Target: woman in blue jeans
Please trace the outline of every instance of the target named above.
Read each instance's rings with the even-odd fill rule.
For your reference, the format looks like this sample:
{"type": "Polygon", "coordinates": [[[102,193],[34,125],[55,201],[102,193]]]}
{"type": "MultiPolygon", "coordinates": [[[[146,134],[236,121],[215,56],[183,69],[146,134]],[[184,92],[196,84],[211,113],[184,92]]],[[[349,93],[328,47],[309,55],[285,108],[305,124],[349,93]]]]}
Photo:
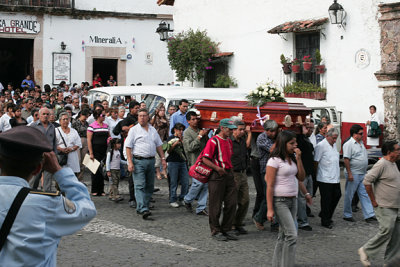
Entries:
{"type": "Polygon", "coordinates": [[[267,215],[268,220],[272,221],[275,214],[279,224],[279,232],[277,241],[274,252],[273,261],[273,267],[290,267],[295,266],[295,254],[297,238],[297,229],[295,224],[297,211],[297,202],[298,188],[299,181],[303,181],[305,177],[305,173],[301,159],[301,151],[297,148],[296,133],[289,131],[282,131],[278,136],[276,140],[275,146],[267,163],[266,175],[265,177],[267,184],[267,204],[268,208],[267,215]]]}
{"type": "Polygon", "coordinates": [[[167,159],[168,167],[167,166],[170,179],[170,206],[175,208],[179,207],[188,191],[189,183],[188,168],[187,170],[186,157],[184,152],[182,140],[183,136],[184,125],[180,123],[176,123],[172,130],[172,135],[167,140],[167,144],[168,146],[167,151],[169,155],[167,159]],[[178,181],[181,185],[181,192],[178,198],[176,193],[178,185],[178,181]]]}

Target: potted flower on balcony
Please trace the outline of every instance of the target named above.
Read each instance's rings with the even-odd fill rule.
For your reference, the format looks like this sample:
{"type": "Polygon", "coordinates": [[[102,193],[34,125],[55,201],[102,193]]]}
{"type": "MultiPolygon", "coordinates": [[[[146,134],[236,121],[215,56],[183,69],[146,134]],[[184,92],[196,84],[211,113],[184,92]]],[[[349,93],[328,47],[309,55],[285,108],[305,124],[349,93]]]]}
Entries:
{"type": "Polygon", "coordinates": [[[325,65],[323,64],[321,64],[322,59],[319,49],[317,49],[315,53],[315,56],[317,65],[315,67],[316,74],[321,74],[325,73],[325,65]]]}
{"type": "Polygon", "coordinates": [[[306,55],[308,56],[304,56],[303,59],[303,67],[304,71],[310,71],[312,67],[312,59],[310,55],[306,55]]]}
{"type": "Polygon", "coordinates": [[[291,63],[292,65],[290,58],[286,58],[283,53],[282,55],[281,53],[280,59],[282,66],[282,67],[284,74],[291,74],[292,70],[291,67],[291,63]]]}
{"type": "Polygon", "coordinates": [[[293,73],[299,73],[300,71],[300,60],[296,58],[294,60],[293,58],[292,65],[292,69],[293,73]]]}

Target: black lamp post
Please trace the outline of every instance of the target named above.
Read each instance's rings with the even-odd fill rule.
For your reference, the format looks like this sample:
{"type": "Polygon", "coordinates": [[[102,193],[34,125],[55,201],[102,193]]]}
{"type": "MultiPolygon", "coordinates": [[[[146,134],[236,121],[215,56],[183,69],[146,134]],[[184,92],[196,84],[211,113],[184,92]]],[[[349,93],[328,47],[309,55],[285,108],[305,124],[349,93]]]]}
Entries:
{"type": "Polygon", "coordinates": [[[64,51],[65,50],[67,45],[63,42],[62,41],[60,45],[62,50],[64,51]]]}
{"type": "Polygon", "coordinates": [[[170,25],[168,22],[168,25],[165,21],[161,21],[158,28],[156,30],[156,34],[157,32],[160,36],[160,40],[162,41],[166,41],[168,38],[168,33],[174,31],[170,29],[170,25]]]}
{"type": "Polygon", "coordinates": [[[346,12],[345,11],[341,5],[337,3],[337,0],[334,0],[334,3],[328,8],[331,24],[336,24],[344,27],[345,23],[344,21],[346,16],[346,12]]]}

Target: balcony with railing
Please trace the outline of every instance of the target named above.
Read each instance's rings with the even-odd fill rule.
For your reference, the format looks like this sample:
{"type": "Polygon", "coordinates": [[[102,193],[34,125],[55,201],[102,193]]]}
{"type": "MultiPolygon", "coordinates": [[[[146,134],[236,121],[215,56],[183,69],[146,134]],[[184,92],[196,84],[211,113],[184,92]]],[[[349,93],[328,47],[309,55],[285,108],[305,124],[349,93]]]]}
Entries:
{"type": "Polygon", "coordinates": [[[0,0],[0,5],[14,7],[18,6],[25,7],[36,7],[55,8],[73,8],[74,6],[74,0],[0,0]]]}

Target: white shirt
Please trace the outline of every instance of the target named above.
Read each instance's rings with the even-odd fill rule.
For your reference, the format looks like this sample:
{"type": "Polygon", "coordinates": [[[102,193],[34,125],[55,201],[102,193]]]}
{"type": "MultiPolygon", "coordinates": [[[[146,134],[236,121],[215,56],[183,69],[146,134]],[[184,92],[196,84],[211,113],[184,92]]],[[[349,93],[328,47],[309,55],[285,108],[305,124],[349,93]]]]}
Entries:
{"type": "Polygon", "coordinates": [[[124,146],[124,154],[126,157],[126,147],[131,148],[132,150],[132,155],[142,157],[154,157],[156,153],[156,148],[162,145],[161,139],[155,128],[148,124],[148,132],[139,123],[129,130],[128,135],[125,141],[124,146]]]}
{"type": "Polygon", "coordinates": [[[335,145],[334,143],[332,147],[328,142],[326,138],[318,144],[315,148],[314,157],[314,161],[318,162],[317,181],[325,183],[340,183],[340,176],[339,157],[340,157],[335,145]]]}
{"type": "Polygon", "coordinates": [[[118,123],[119,122],[123,119],[118,118],[115,120],[110,116],[108,117],[106,117],[105,121],[109,126],[109,130],[111,138],[116,138],[121,139],[121,136],[119,135],[115,135],[113,134],[113,130],[118,123]]]}
{"type": "MultiPolygon", "coordinates": [[[[82,148],[82,145],[81,140],[78,133],[74,128],[70,128],[70,132],[67,134],[60,128],[62,127],[57,127],[55,131],[56,135],[56,139],[57,145],[58,146],[62,148],[78,146],[80,148],[82,148]],[[64,140],[60,137],[60,132],[64,139],[64,140]],[[67,146],[65,146],[64,141],[66,141],[65,142],[67,146]]],[[[80,165],[79,161],[78,150],[76,150],[69,153],[68,154],[68,160],[66,165],[61,167],[68,167],[72,169],[74,173],[76,173],[80,172],[80,165]]]]}
{"type": "Polygon", "coordinates": [[[11,118],[6,112],[5,115],[4,113],[2,117],[1,115],[0,122],[0,130],[1,132],[5,132],[11,129],[12,128],[9,122],[11,118]]]}

